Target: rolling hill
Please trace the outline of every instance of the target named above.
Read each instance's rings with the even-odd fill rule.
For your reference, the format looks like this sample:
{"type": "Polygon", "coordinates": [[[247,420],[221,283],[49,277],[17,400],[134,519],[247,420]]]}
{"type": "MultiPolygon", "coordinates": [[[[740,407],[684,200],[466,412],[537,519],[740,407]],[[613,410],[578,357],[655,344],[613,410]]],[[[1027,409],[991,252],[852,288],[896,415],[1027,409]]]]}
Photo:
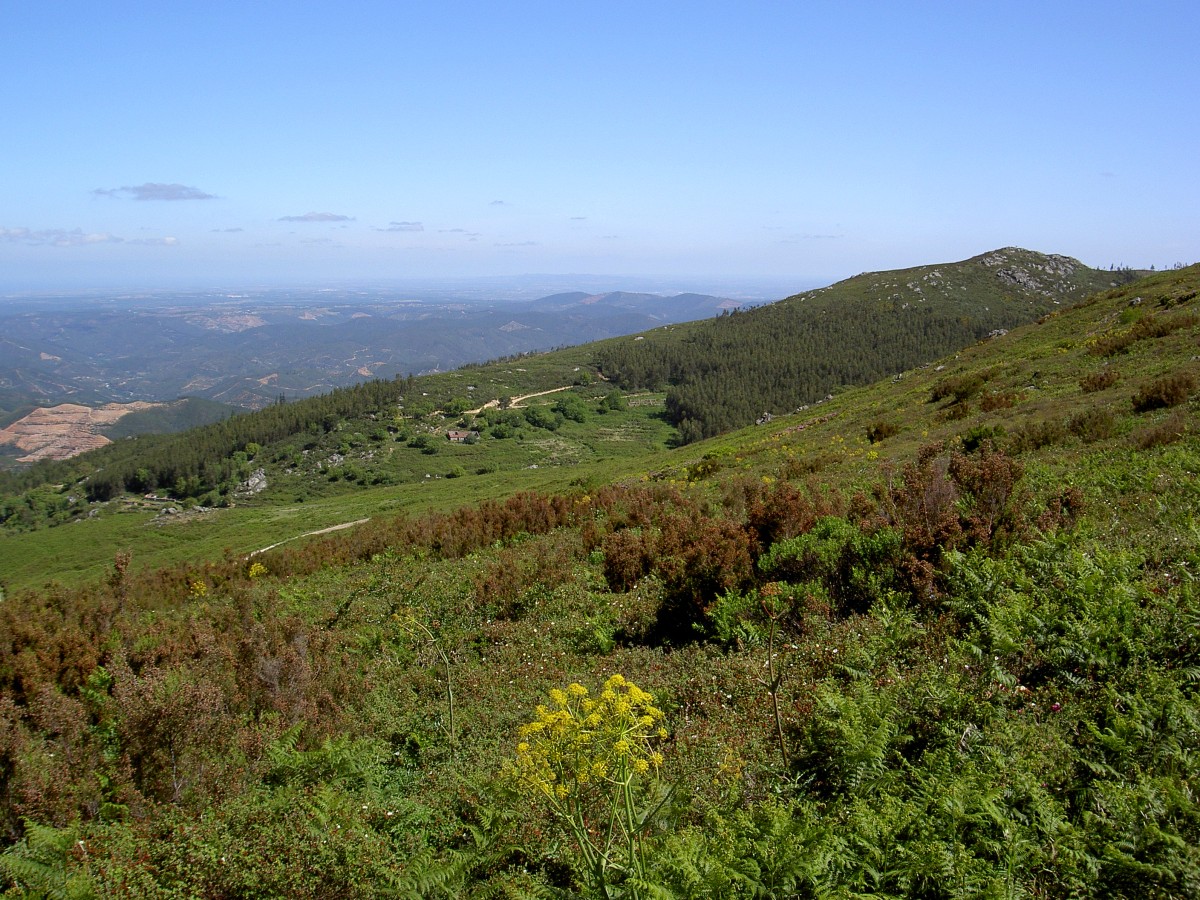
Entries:
{"type": "Polygon", "coordinates": [[[666,389],[668,416],[686,442],[750,424],[763,415],[790,412],[845,385],[866,383],[917,365],[995,333],[1003,332],[1101,290],[1132,281],[1136,273],[1095,271],[1070,258],[1005,247],[961,262],[866,274],[723,319],[645,335],[644,340],[608,342],[597,352],[597,364],[611,380],[626,389],[666,389]]]}
{"type": "MultiPolygon", "coordinates": [[[[1200,538],[1195,527],[1200,449],[1200,265],[1097,292],[1027,324],[762,424],[681,447],[571,465],[434,479],[421,503],[399,508],[400,486],[363,487],[325,499],[358,525],[255,553],[230,543],[269,507],[213,511],[208,518],[154,528],[132,511],[0,540],[26,554],[64,534],[76,545],[119,533],[104,573],[72,587],[11,588],[0,606],[0,821],[11,843],[0,859],[6,889],[85,896],[447,896],[904,897],[1030,896],[1189,897],[1200,887],[1200,813],[1193,786],[1200,727],[1200,538]],[[165,566],[139,564],[140,555],[174,528],[186,549],[165,566]]],[[[308,509],[273,504],[275,532],[318,528],[308,509]]],[[[568,423],[592,428],[634,411],[611,408],[568,423]]]]}
{"type": "MultiPolygon", "coordinates": [[[[421,442],[468,411],[508,397],[578,384],[580,399],[594,408],[613,385],[629,392],[650,393],[639,408],[676,427],[672,438],[646,419],[635,431],[652,442],[685,443],[752,422],[763,414],[795,410],[845,385],[865,383],[931,359],[1056,308],[1097,288],[1131,280],[1135,274],[1093,271],[1071,259],[1009,248],[957,263],[860,276],[774,304],[551,353],[467,367],[437,376],[371,382],[242,416],[176,439],[150,438],[109,448],[70,464],[0,480],[0,489],[8,493],[37,484],[88,481],[79,489],[94,501],[105,501],[126,490],[138,493],[164,488],[176,497],[216,505],[248,475],[244,450],[252,444],[264,449],[268,470],[301,472],[305,480],[320,468],[298,464],[297,455],[356,456],[365,463],[363,474],[372,484],[420,481],[445,472],[395,457],[394,437],[421,442]]],[[[460,465],[478,468],[572,464],[613,450],[590,441],[586,427],[574,441],[555,425],[565,417],[560,409],[554,418],[521,421],[491,410],[481,423],[482,447],[464,453],[460,465]],[[524,425],[557,433],[549,453],[487,454],[490,438],[519,432],[524,425]]],[[[544,315],[562,318],[595,308],[651,307],[638,315],[664,314],[653,306],[713,307],[715,299],[689,295],[653,300],[642,294],[559,294],[531,303],[544,315]]],[[[81,504],[70,510],[58,505],[58,521],[89,513],[81,504]]],[[[458,427],[475,431],[470,415],[458,427]]],[[[21,510],[22,528],[35,519],[21,510]]]]}

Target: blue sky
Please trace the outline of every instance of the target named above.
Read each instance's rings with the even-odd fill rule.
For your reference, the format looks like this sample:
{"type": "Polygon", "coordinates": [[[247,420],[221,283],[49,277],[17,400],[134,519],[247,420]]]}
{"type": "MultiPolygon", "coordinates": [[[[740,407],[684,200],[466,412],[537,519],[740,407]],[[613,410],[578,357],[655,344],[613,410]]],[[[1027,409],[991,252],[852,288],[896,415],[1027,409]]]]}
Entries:
{"type": "Polygon", "coordinates": [[[830,281],[862,271],[960,259],[1006,244],[1066,254],[1092,265],[1161,266],[1200,259],[1200,77],[1194,60],[1200,5],[1189,3],[1040,3],[608,2],[242,3],[9,3],[0,18],[0,289],[328,283],[523,273],[644,273],[830,281]]]}

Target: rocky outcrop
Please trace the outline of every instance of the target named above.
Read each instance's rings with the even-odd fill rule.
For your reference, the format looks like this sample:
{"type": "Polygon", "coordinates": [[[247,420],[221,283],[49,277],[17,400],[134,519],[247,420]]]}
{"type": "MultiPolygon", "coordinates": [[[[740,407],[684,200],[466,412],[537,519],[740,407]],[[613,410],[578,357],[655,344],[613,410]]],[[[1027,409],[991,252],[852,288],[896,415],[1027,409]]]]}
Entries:
{"type": "Polygon", "coordinates": [[[266,488],[268,484],[264,469],[260,468],[252,473],[247,480],[240,483],[237,489],[238,494],[244,496],[251,496],[260,492],[266,488]]]}
{"type": "Polygon", "coordinates": [[[1057,254],[1046,255],[1040,254],[1034,255],[1018,248],[1005,248],[980,257],[980,263],[995,270],[996,277],[1008,284],[1047,295],[1064,291],[1064,282],[1083,265],[1077,259],[1057,254]]]}

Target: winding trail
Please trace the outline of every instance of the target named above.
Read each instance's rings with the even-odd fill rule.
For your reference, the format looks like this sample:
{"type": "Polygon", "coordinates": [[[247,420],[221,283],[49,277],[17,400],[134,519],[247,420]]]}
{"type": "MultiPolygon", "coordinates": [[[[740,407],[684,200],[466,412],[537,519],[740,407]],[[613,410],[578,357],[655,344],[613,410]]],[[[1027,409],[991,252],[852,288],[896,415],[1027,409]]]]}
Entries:
{"type": "MultiPolygon", "coordinates": [[[[521,403],[528,399],[563,391],[570,390],[573,385],[568,385],[551,389],[519,396],[511,398],[510,404],[508,408],[519,408],[521,403]]],[[[466,415],[477,415],[486,409],[499,407],[499,399],[494,399],[487,402],[477,409],[467,410],[462,414],[466,415]]]]}
{"type": "MultiPolygon", "coordinates": [[[[343,523],[293,536],[251,552],[246,558],[250,558],[269,551],[289,542],[306,537],[321,535],[350,528],[370,521],[370,517],[343,523]]],[[[518,408],[523,401],[536,397],[547,395],[563,391],[570,390],[573,385],[567,385],[555,388],[514,397],[511,400],[509,408],[518,408]]],[[[499,407],[499,400],[490,400],[477,409],[468,410],[463,414],[477,415],[485,409],[499,407]]]]}
{"type": "Polygon", "coordinates": [[[247,558],[255,556],[276,548],[291,541],[311,536],[315,536],[346,529],[368,522],[370,517],[339,524],[297,535],[290,537],[278,542],[251,552],[247,558]]]}

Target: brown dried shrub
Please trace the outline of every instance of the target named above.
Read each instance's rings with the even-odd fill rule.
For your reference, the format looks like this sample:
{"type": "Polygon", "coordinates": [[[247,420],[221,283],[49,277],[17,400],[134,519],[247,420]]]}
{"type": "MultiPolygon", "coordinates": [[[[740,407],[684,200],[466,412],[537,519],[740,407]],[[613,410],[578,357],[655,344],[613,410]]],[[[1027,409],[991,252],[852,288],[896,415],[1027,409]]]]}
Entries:
{"type": "Polygon", "coordinates": [[[1196,377],[1190,373],[1184,372],[1165,376],[1144,386],[1131,398],[1134,412],[1139,413],[1176,406],[1186,401],[1197,388],[1196,377]]]}
{"type": "Polygon", "coordinates": [[[998,410],[1012,408],[1021,400],[1022,394],[1017,391],[1004,391],[985,394],[980,400],[980,409],[985,412],[990,412],[998,410]]]}
{"type": "Polygon", "coordinates": [[[1107,389],[1115,385],[1120,379],[1119,371],[1111,368],[1107,368],[1098,372],[1083,376],[1079,382],[1081,390],[1085,393],[1093,393],[1107,389]]]}
{"type": "Polygon", "coordinates": [[[1175,443],[1183,439],[1190,431],[1187,419],[1182,410],[1176,410],[1161,422],[1144,429],[1133,436],[1133,443],[1138,449],[1146,450],[1175,443]]]}

